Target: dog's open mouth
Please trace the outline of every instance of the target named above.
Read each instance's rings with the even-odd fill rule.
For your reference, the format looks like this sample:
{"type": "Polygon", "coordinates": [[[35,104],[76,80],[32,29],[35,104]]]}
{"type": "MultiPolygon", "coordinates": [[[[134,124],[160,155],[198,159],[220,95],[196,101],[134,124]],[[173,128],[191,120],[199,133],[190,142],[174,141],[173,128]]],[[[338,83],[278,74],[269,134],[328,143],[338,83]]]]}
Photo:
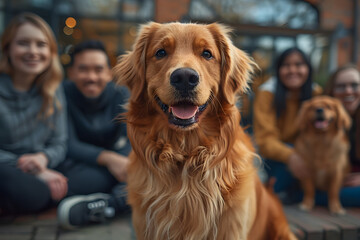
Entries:
{"type": "Polygon", "coordinates": [[[189,101],[182,101],[177,103],[170,106],[163,103],[159,98],[160,97],[156,97],[156,100],[158,104],[162,110],[168,117],[169,123],[177,126],[185,128],[190,126],[198,122],[199,118],[202,113],[206,108],[208,104],[208,102],[200,106],[198,106],[189,101]]]}
{"type": "Polygon", "coordinates": [[[317,129],[326,129],[329,125],[329,121],[325,120],[315,120],[314,123],[314,127],[317,129]]]}
{"type": "Polygon", "coordinates": [[[319,130],[326,130],[329,126],[333,119],[332,118],[328,119],[327,119],[322,115],[318,116],[317,116],[313,123],[315,128],[319,130]]]}

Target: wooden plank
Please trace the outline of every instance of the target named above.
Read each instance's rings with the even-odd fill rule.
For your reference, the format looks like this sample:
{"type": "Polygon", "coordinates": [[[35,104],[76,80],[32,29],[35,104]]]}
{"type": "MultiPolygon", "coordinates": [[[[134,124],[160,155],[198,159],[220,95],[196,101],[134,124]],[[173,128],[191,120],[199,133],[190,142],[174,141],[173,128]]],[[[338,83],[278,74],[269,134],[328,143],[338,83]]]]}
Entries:
{"type": "MultiPolygon", "coordinates": [[[[347,216],[349,216],[350,220],[353,221],[355,221],[352,219],[357,218],[355,219],[360,219],[360,208],[349,208],[345,209],[347,210],[347,216]]],[[[358,228],[358,234],[357,236],[359,240],[360,240],[360,231],[358,228]]]]}
{"type": "Polygon", "coordinates": [[[317,206],[310,214],[313,216],[315,216],[332,223],[335,224],[341,228],[341,239],[352,240],[358,240],[360,235],[360,218],[356,216],[352,215],[348,213],[345,215],[332,215],[326,208],[318,207],[317,206]]]}
{"type": "Polygon", "coordinates": [[[289,225],[292,232],[294,233],[298,240],[306,240],[306,234],[303,229],[299,228],[298,226],[293,224],[290,222],[289,221],[289,225]]]}
{"type": "Polygon", "coordinates": [[[303,211],[299,210],[297,206],[284,206],[284,210],[287,217],[289,221],[289,223],[295,225],[301,229],[305,232],[305,240],[320,240],[318,239],[325,240],[341,240],[340,235],[340,231],[339,227],[334,224],[328,222],[313,216],[303,211]]]}

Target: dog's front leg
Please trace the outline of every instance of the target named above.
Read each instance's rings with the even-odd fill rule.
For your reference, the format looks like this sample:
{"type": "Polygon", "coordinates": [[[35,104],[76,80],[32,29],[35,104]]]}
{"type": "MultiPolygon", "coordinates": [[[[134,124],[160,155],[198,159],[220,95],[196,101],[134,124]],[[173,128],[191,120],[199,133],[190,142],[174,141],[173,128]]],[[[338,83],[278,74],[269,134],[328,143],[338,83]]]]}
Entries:
{"type": "Polygon", "coordinates": [[[299,209],[306,211],[310,211],[314,206],[315,190],[315,186],[311,178],[305,178],[307,179],[302,179],[301,182],[304,192],[304,197],[302,202],[299,207],[301,208],[299,209]]]}
{"type": "Polygon", "coordinates": [[[329,209],[332,214],[337,214],[342,215],[346,213],[345,209],[342,206],[340,202],[340,191],[342,183],[343,177],[343,172],[342,174],[341,170],[337,169],[336,173],[334,174],[333,178],[331,178],[330,186],[329,188],[328,195],[329,209]]]}

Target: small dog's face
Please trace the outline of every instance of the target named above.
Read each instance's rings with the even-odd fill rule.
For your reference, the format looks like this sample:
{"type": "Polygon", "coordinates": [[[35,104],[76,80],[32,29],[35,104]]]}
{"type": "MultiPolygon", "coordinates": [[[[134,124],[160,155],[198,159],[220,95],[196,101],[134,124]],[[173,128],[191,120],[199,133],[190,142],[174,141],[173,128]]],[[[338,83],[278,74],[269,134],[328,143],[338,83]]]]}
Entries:
{"type": "Polygon", "coordinates": [[[299,115],[298,122],[300,129],[305,129],[306,127],[315,131],[323,132],[332,130],[336,130],[342,128],[348,129],[351,124],[351,120],[341,104],[337,99],[326,96],[319,96],[305,102],[302,107],[299,115]]]}
{"type": "MultiPolygon", "coordinates": [[[[197,127],[202,118],[215,106],[215,102],[221,105],[228,104],[235,105],[235,94],[241,90],[245,90],[248,86],[247,82],[254,63],[249,59],[245,53],[233,46],[228,36],[229,29],[219,24],[212,24],[208,25],[175,23],[165,24],[150,23],[143,26],[134,46],[134,50],[121,58],[119,64],[113,69],[119,82],[125,83],[131,89],[131,97],[130,102],[137,103],[147,103],[154,109],[164,116],[170,127],[182,130],[188,130],[197,127]]],[[[213,115],[217,115],[214,111],[213,115]]]]}

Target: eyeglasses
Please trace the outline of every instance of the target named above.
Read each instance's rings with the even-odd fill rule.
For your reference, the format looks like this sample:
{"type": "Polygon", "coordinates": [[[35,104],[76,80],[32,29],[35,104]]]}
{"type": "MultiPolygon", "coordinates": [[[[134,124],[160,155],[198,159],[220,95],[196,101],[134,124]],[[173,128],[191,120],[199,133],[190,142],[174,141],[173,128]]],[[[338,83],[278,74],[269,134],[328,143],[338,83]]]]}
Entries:
{"type": "Polygon", "coordinates": [[[360,84],[360,83],[349,83],[345,84],[336,84],[334,87],[334,92],[341,93],[345,92],[348,87],[350,87],[351,90],[355,92],[356,91],[358,91],[360,84]]]}

